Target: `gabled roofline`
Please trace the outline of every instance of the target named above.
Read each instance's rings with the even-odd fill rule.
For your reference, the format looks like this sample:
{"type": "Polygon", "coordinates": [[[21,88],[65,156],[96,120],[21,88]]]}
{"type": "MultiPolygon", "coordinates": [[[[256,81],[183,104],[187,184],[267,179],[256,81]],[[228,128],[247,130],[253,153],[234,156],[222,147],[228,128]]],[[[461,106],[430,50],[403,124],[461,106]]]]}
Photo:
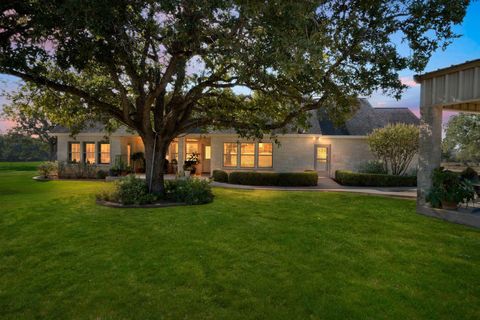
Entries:
{"type": "Polygon", "coordinates": [[[444,74],[452,73],[476,67],[480,67],[480,58],[473,60],[464,62],[464,63],[449,66],[449,67],[439,69],[429,72],[423,74],[415,75],[414,76],[414,80],[416,83],[420,83],[424,80],[439,76],[446,75],[444,74]]]}

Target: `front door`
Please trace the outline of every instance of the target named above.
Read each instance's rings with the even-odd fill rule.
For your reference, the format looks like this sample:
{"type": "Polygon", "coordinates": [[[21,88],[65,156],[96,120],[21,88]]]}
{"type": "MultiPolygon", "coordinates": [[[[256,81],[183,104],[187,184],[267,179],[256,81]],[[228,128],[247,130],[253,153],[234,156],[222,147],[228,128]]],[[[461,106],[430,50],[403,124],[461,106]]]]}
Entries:
{"type": "Polygon", "coordinates": [[[202,173],[210,173],[211,152],[211,146],[209,145],[204,144],[203,146],[203,150],[202,161],[203,159],[202,173]]]}
{"type": "Polygon", "coordinates": [[[330,146],[328,145],[315,145],[315,169],[321,177],[322,176],[329,176],[330,162],[330,146]]]}

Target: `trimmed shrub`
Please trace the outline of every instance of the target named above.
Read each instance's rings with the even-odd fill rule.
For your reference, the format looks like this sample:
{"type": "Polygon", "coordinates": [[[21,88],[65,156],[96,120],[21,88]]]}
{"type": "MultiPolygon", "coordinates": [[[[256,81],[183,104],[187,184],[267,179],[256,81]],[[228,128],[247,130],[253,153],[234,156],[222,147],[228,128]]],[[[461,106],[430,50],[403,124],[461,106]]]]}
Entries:
{"type": "Polygon", "coordinates": [[[213,181],[227,183],[228,181],[228,173],[222,170],[213,170],[212,177],[213,181]]]}
{"type": "Polygon", "coordinates": [[[38,171],[41,177],[46,178],[50,177],[51,175],[56,174],[58,170],[58,166],[57,162],[52,162],[48,161],[40,164],[37,168],[38,171]]]}
{"type": "Polygon", "coordinates": [[[246,172],[239,171],[235,172],[231,172],[228,178],[228,182],[232,184],[261,186],[316,186],[318,181],[318,176],[317,172],[309,172],[287,173],[256,172],[246,172]]]}
{"type": "Polygon", "coordinates": [[[177,180],[165,180],[165,186],[166,198],[172,201],[179,202],[184,202],[192,205],[209,203],[213,201],[213,195],[209,181],[195,178],[189,178],[191,179],[177,180]]]}
{"type": "Polygon", "coordinates": [[[104,170],[98,170],[96,174],[96,178],[99,179],[104,179],[108,176],[108,172],[104,170]]]}
{"type": "Polygon", "coordinates": [[[147,204],[155,202],[158,198],[153,194],[149,193],[147,184],[145,180],[137,178],[133,175],[130,175],[115,182],[115,186],[113,192],[102,192],[97,195],[97,199],[109,201],[118,202],[127,205],[135,204],[138,205],[147,204]]]}
{"type": "Polygon", "coordinates": [[[362,173],[379,174],[388,174],[388,173],[384,165],[385,164],[380,161],[376,160],[370,160],[372,161],[367,161],[360,164],[358,168],[358,172],[362,173]]]}
{"type": "Polygon", "coordinates": [[[360,186],[383,187],[411,187],[416,186],[417,180],[417,176],[397,176],[385,174],[356,173],[349,171],[337,170],[335,173],[335,178],[338,183],[342,185],[353,186],[360,186]]]}

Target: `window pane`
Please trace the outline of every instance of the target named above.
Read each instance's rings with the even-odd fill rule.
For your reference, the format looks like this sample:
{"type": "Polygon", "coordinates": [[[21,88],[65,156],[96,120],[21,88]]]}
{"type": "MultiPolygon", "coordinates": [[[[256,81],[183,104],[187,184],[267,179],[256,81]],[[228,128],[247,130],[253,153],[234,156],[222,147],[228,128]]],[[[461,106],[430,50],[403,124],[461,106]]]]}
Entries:
{"type": "Polygon", "coordinates": [[[131,164],[131,144],[127,144],[127,165],[130,166],[131,164]]]}
{"type": "Polygon", "coordinates": [[[224,143],[224,166],[237,166],[237,152],[238,154],[237,148],[237,144],[235,143],[224,143]]]}
{"type": "Polygon", "coordinates": [[[273,167],[273,163],[272,156],[259,156],[258,159],[258,167],[263,168],[269,168],[273,167]]]}
{"type": "Polygon", "coordinates": [[[262,155],[272,155],[273,145],[272,143],[259,143],[259,154],[262,155]]]}
{"type": "Polygon", "coordinates": [[[328,155],[328,148],[326,147],[320,147],[320,146],[316,148],[316,170],[319,171],[327,171],[328,169],[328,165],[327,161],[328,155]]]}
{"type": "Polygon", "coordinates": [[[210,160],[211,158],[211,146],[205,146],[205,154],[204,156],[205,160],[210,160]]]}
{"type": "Polygon", "coordinates": [[[72,162],[80,162],[81,160],[80,143],[71,143],[70,145],[69,156],[69,160],[72,162]]]}
{"type": "Polygon", "coordinates": [[[241,143],[241,156],[240,163],[241,167],[254,167],[255,155],[255,144],[253,143],[241,143]]]}
{"type": "Polygon", "coordinates": [[[187,154],[198,153],[198,143],[196,142],[194,143],[187,143],[186,146],[186,152],[187,154]]]}
{"type": "Polygon", "coordinates": [[[106,143],[101,143],[100,146],[100,163],[105,164],[109,164],[110,162],[110,144],[106,143]]]}
{"type": "Polygon", "coordinates": [[[273,144],[271,143],[259,143],[258,146],[258,167],[263,168],[269,168],[273,167],[273,144]]]}
{"type": "Polygon", "coordinates": [[[174,159],[177,160],[178,158],[178,143],[174,141],[172,142],[171,142],[169,146],[169,150],[167,155],[166,157],[169,161],[174,159]]]}
{"type": "Polygon", "coordinates": [[[317,147],[317,159],[320,160],[320,159],[325,160],[327,159],[327,148],[325,147],[317,147]]]}
{"type": "Polygon", "coordinates": [[[186,145],[186,158],[187,160],[191,158],[193,154],[199,154],[199,143],[197,142],[187,142],[186,145]]]}
{"type": "Polygon", "coordinates": [[[95,144],[93,143],[85,143],[85,148],[84,161],[91,164],[95,163],[95,144]]]}

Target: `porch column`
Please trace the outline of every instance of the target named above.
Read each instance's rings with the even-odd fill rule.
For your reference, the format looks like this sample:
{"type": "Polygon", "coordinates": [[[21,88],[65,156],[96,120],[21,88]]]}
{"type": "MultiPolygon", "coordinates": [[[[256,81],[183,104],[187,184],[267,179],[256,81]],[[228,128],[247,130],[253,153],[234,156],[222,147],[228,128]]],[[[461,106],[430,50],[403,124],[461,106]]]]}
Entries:
{"type": "Polygon", "coordinates": [[[183,172],[183,167],[185,159],[185,138],[184,136],[178,138],[178,172],[183,172]]]}
{"type": "Polygon", "coordinates": [[[121,158],[122,152],[121,140],[120,137],[116,136],[111,136],[109,137],[110,149],[110,156],[111,160],[110,161],[111,165],[115,165],[118,160],[117,159],[121,158]]]}
{"type": "Polygon", "coordinates": [[[426,106],[423,98],[422,101],[420,108],[421,118],[419,148],[419,163],[417,179],[417,205],[423,205],[427,202],[425,199],[432,185],[431,177],[433,170],[441,165],[441,148],[442,126],[442,106],[426,106]]]}

